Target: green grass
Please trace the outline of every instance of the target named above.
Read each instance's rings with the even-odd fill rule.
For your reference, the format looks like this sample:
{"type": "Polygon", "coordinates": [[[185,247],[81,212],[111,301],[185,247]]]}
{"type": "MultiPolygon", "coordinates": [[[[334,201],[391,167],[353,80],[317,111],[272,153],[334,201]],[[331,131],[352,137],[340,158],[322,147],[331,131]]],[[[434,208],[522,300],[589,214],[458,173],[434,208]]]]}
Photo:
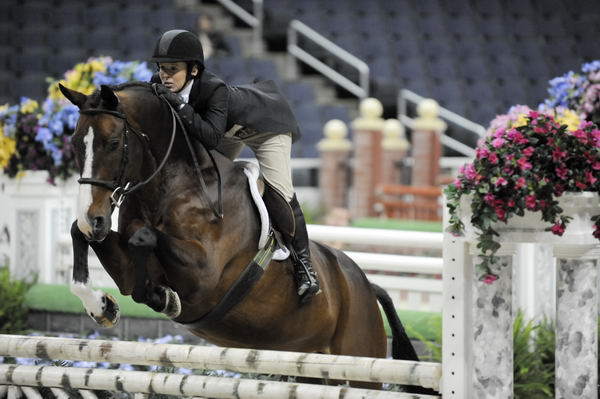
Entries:
{"type": "MultiPolygon", "coordinates": [[[[26,296],[26,304],[31,310],[72,313],[83,313],[84,309],[80,299],[70,292],[69,287],[65,285],[35,284],[29,291],[26,296]]],[[[437,313],[413,311],[400,310],[398,311],[400,318],[411,338],[417,338],[411,332],[414,330],[424,337],[429,340],[434,340],[436,332],[432,320],[441,318],[441,314],[437,313]]],[[[147,306],[135,303],[131,297],[126,297],[118,293],[117,289],[104,289],[104,291],[109,293],[115,297],[121,309],[121,316],[128,317],[151,318],[166,318],[162,314],[155,312],[147,306]]],[[[387,320],[382,313],[388,335],[391,335],[387,320]]]]}
{"type": "Polygon", "coordinates": [[[385,219],[373,218],[359,218],[353,220],[351,224],[354,227],[390,229],[415,231],[428,232],[442,232],[442,222],[437,222],[414,220],[385,219]]]}
{"type": "MultiPolygon", "coordinates": [[[[29,290],[26,296],[26,304],[33,310],[58,312],[73,313],[84,313],[83,305],[78,297],[71,293],[69,287],[65,285],[37,284],[29,290]]],[[[121,311],[121,316],[130,317],[157,318],[164,318],[163,315],[154,311],[145,305],[135,303],[131,297],[121,295],[118,291],[118,289],[104,289],[102,290],[114,296],[118,303],[121,311]]]]}

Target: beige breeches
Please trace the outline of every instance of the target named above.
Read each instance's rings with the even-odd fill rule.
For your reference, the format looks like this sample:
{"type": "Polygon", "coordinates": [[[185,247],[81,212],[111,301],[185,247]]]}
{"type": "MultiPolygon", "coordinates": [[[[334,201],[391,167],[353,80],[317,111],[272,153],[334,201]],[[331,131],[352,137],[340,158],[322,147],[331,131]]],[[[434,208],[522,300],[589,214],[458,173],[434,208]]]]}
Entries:
{"type": "Polygon", "coordinates": [[[291,147],[292,143],[291,134],[273,134],[265,133],[241,140],[236,138],[223,137],[216,149],[222,154],[233,161],[239,155],[245,144],[251,149],[257,158],[262,176],[268,183],[282,194],[288,202],[293,198],[294,191],[292,180],[290,160],[291,156],[291,147]]]}

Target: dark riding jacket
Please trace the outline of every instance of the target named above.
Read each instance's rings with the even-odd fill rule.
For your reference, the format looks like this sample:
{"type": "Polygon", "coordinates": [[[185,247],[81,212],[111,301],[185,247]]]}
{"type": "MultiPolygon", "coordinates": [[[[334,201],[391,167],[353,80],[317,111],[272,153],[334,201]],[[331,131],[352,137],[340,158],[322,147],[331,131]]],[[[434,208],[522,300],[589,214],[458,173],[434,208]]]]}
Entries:
{"type": "MultiPolygon", "coordinates": [[[[252,84],[232,86],[228,85],[215,75],[205,69],[199,78],[194,79],[188,102],[179,112],[182,119],[187,125],[187,130],[208,149],[214,149],[225,135],[237,138],[241,140],[263,133],[279,134],[284,133],[291,133],[293,142],[300,138],[300,130],[296,119],[288,103],[272,80],[257,82],[252,84]]],[[[156,73],[152,78],[152,83],[160,83],[160,77],[156,73]]]]}

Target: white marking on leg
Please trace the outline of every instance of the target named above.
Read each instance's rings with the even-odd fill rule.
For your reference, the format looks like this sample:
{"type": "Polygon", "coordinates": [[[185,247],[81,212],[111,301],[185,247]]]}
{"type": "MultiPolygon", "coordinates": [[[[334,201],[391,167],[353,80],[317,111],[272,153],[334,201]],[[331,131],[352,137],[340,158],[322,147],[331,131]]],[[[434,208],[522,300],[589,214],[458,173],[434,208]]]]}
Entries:
{"type": "MultiPolygon", "coordinates": [[[[78,214],[77,225],[82,233],[89,238],[92,233],[92,226],[91,226],[87,216],[88,210],[92,203],[92,185],[88,184],[79,184],[79,195],[78,214]]],[[[82,174],[82,178],[92,178],[92,168],[94,155],[93,150],[94,132],[92,127],[90,126],[86,135],[83,140],[85,145],[85,160],[82,174]]]]}
{"type": "Polygon", "coordinates": [[[94,290],[83,283],[76,282],[72,282],[70,288],[72,293],[80,298],[88,314],[93,314],[96,318],[103,314],[104,310],[103,305],[102,298],[104,294],[101,290],[94,290]]]}

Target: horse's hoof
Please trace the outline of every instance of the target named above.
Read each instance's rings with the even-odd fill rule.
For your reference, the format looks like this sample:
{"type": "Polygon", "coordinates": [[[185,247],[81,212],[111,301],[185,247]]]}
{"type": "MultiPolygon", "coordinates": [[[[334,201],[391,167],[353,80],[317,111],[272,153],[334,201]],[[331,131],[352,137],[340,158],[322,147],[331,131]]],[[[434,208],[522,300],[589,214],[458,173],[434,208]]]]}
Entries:
{"type": "Polygon", "coordinates": [[[166,303],[164,308],[161,312],[171,319],[175,318],[180,315],[181,311],[181,302],[179,297],[177,293],[168,287],[164,287],[165,299],[166,303]]]}
{"type": "Polygon", "coordinates": [[[95,321],[98,324],[102,326],[107,328],[111,328],[115,326],[118,322],[120,318],[120,311],[119,306],[115,298],[111,295],[105,293],[102,298],[103,306],[103,313],[99,315],[91,314],[90,315],[95,321]]]}

